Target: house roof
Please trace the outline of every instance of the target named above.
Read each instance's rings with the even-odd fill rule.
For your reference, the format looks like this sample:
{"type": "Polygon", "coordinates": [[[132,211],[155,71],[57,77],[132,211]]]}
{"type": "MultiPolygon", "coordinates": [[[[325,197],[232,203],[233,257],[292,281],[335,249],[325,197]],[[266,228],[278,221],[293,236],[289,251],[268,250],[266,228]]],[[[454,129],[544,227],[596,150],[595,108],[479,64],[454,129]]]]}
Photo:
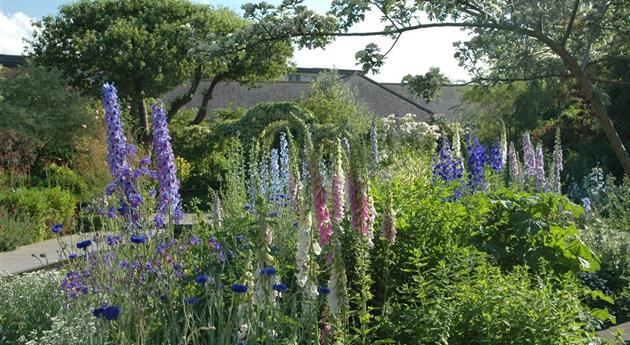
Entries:
{"type": "MultiPolygon", "coordinates": [[[[457,109],[461,103],[455,88],[444,88],[440,98],[428,104],[418,99],[405,89],[402,85],[389,83],[381,84],[365,76],[365,74],[354,72],[341,76],[342,80],[348,83],[355,89],[357,101],[362,104],[372,113],[379,116],[394,114],[401,116],[408,113],[416,114],[421,119],[425,120],[435,113],[444,115],[448,119],[455,118],[457,109]]],[[[263,102],[273,102],[294,101],[309,94],[311,89],[309,82],[291,81],[276,81],[274,82],[258,82],[253,86],[241,85],[237,82],[221,82],[216,85],[208,107],[209,111],[226,108],[235,107],[249,108],[263,102]]],[[[184,107],[191,108],[199,108],[202,100],[202,91],[209,86],[211,80],[202,80],[192,100],[184,107]]],[[[183,85],[161,96],[165,103],[170,103],[179,95],[185,92],[189,86],[183,85]]]]}
{"type": "Polygon", "coordinates": [[[19,66],[25,64],[26,60],[26,57],[21,55],[10,55],[0,54],[0,65],[2,65],[8,67],[14,67],[19,66]]]}

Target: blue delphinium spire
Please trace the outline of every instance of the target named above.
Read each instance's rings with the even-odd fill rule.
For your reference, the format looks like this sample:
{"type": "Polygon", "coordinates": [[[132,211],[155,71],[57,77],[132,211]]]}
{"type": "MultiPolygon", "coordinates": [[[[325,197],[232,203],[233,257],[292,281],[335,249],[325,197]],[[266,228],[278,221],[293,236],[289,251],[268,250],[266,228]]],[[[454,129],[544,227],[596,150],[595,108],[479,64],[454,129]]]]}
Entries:
{"type": "Polygon", "coordinates": [[[502,147],[501,143],[498,141],[490,145],[489,156],[489,164],[492,170],[496,173],[502,172],[504,165],[502,147]]]}
{"type": "Polygon", "coordinates": [[[107,125],[108,161],[110,172],[112,176],[112,180],[106,189],[106,194],[111,196],[116,190],[120,189],[125,197],[120,199],[120,209],[126,212],[119,212],[124,216],[129,218],[136,226],[138,221],[138,216],[137,209],[144,201],[142,197],[137,191],[131,169],[128,162],[127,158],[131,145],[128,145],[126,139],[120,115],[121,114],[120,107],[118,103],[117,91],[114,85],[105,83],[103,86],[103,103],[105,111],[105,118],[107,125]]]}
{"type": "Polygon", "coordinates": [[[370,169],[370,174],[373,175],[375,174],[380,160],[379,157],[378,145],[377,130],[375,118],[373,118],[370,133],[371,154],[370,169]]]}
{"type": "Polygon", "coordinates": [[[485,152],[477,137],[469,134],[467,139],[468,163],[468,185],[469,189],[472,193],[486,189],[485,174],[484,168],[486,161],[485,152]]]}
{"type": "Polygon", "coordinates": [[[171,140],[164,110],[160,103],[152,105],[153,123],[153,141],[157,167],[157,177],[159,184],[159,191],[158,208],[155,220],[157,227],[164,227],[165,217],[170,215],[174,221],[178,222],[182,219],[183,215],[181,208],[181,200],[179,192],[180,183],[176,174],[176,168],[174,156],[170,141],[171,140]]]}
{"type": "Polygon", "coordinates": [[[461,160],[453,157],[448,138],[444,137],[439,146],[437,161],[433,168],[433,175],[438,177],[444,181],[451,181],[463,178],[463,168],[461,160]]]}
{"type": "Polygon", "coordinates": [[[279,157],[278,150],[274,148],[275,149],[271,149],[270,159],[271,159],[270,165],[271,169],[271,180],[272,198],[276,199],[281,192],[280,174],[279,157]]]}
{"type": "Polygon", "coordinates": [[[280,135],[280,174],[281,194],[288,194],[288,189],[290,169],[289,164],[289,155],[288,142],[286,138],[286,135],[283,131],[280,135]]]}
{"type": "Polygon", "coordinates": [[[523,149],[523,162],[524,164],[523,175],[526,181],[529,182],[535,178],[536,171],[536,167],[534,147],[530,139],[529,132],[525,132],[522,139],[523,149]]]}

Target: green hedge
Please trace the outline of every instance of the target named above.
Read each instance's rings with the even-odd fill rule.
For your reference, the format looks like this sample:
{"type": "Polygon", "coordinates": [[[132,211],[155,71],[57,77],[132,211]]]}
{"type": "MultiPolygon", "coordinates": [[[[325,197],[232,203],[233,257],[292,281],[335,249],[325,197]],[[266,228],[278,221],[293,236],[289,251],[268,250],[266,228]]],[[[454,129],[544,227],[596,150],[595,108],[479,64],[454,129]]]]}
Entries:
{"type": "Polygon", "coordinates": [[[52,237],[51,226],[57,223],[66,224],[66,229],[71,228],[76,211],[77,198],[70,193],[58,187],[50,188],[35,187],[37,188],[18,188],[5,191],[0,198],[0,241],[6,241],[0,244],[4,251],[15,246],[34,242],[52,237]]]}

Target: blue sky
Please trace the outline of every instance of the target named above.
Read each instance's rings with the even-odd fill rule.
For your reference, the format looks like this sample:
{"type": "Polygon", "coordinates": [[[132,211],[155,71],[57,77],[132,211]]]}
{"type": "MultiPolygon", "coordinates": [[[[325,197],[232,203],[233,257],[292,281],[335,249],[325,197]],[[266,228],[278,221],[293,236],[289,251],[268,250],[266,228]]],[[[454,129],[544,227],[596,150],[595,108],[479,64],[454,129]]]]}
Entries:
{"type": "MultiPolygon", "coordinates": [[[[454,49],[451,42],[468,39],[468,35],[455,28],[436,28],[405,33],[399,41],[379,74],[370,77],[381,82],[398,82],[407,74],[423,74],[431,67],[436,66],[452,80],[468,80],[468,75],[457,63],[453,57],[454,49]]],[[[60,5],[72,3],[72,0],[0,0],[0,54],[21,54],[24,49],[23,39],[30,37],[32,31],[31,20],[38,19],[45,15],[54,15],[60,5]]],[[[325,49],[305,50],[296,51],[293,60],[299,67],[316,67],[350,69],[359,69],[354,58],[356,52],[362,49],[369,43],[375,42],[386,51],[392,40],[384,37],[360,37],[358,38],[340,38],[325,49]]],[[[383,28],[379,14],[374,12],[367,15],[365,21],[356,25],[351,31],[373,31],[383,28]]],[[[239,12],[242,4],[250,2],[258,2],[258,0],[191,0],[195,2],[227,7],[239,12]]],[[[305,0],[306,5],[322,13],[329,9],[331,0],[305,0]]],[[[271,3],[278,3],[282,0],[265,0],[271,3]]]]}

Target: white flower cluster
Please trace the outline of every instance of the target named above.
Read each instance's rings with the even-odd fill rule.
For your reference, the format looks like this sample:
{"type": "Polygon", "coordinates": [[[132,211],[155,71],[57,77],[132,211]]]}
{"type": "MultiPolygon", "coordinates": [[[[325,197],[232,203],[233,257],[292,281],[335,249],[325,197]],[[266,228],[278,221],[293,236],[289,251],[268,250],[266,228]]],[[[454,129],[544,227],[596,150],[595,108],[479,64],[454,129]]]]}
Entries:
{"type": "Polygon", "coordinates": [[[429,125],[428,123],[418,120],[417,115],[409,113],[398,118],[393,114],[388,115],[380,120],[383,131],[381,132],[383,136],[396,137],[403,137],[403,139],[421,140],[422,139],[429,138],[435,140],[439,139],[439,127],[435,125],[429,125]]]}

